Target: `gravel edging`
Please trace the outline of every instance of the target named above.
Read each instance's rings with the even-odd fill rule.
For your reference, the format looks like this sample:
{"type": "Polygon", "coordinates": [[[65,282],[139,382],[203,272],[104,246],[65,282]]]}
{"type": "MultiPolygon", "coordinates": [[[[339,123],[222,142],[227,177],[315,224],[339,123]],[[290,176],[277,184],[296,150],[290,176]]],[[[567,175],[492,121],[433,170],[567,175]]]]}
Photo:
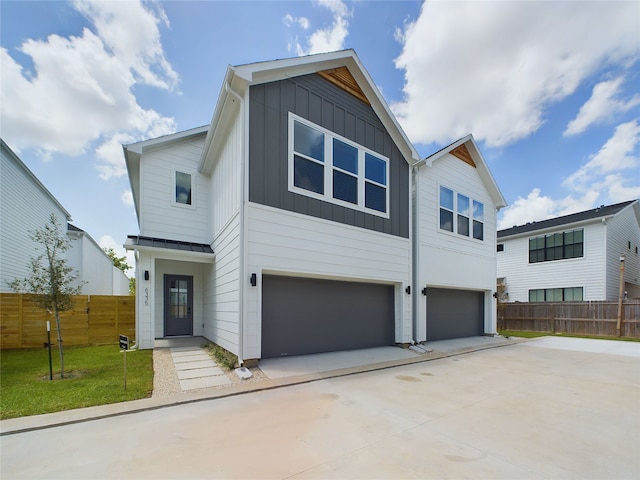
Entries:
{"type": "MultiPolygon", "coordinates": [[[[152,398],[159,398],[184,393],[181,388],[170,349],[171,348],[154,348],[153,353],[153,367],[154,373],[152,398]]],[[[237,376],[234,370],[230,370],[226,371],[224,367],[218,367],[225,371],[225,374],[232,384],[224,385],[203,389],[191,390],[188,392],[194,392],[215,389],[224,389],[231,385],[262,382],[269,379],[258,367],[248,368],[252,374],[251,378],[243,380],[237,376]]]]}

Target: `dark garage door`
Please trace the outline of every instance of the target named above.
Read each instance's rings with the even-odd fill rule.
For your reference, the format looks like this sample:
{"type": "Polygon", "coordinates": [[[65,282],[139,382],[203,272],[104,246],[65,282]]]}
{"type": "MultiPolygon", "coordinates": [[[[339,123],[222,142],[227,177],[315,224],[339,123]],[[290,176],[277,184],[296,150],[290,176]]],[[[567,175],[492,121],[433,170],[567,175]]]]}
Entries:
{"type": "Polygon", "coordinates": [[[287,355],[294,355],[394,345],[394,288],[390,285],[371,284],[264,275],[262,283],[262,358],[272,358],[287,355]]]}
{"type": "Polygon", "coordinates": [[[482,335],[484,331],[484,292],[433,288],[427,288],[427,340],[438,340],[482,335]]]}

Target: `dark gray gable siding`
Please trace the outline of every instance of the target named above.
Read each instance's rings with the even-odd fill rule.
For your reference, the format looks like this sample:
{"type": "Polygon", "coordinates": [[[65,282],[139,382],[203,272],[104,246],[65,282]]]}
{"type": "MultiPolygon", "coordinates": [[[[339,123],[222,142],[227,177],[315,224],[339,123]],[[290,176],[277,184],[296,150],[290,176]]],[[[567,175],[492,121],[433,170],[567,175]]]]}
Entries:
{"type": "Polygon", "coordinates": [[[409,238],[409,166],[379,119],[371,107],[317,75],[312,74],[276,82],[252,86],[250,90],[249,139],[249,200],[261,204],[393,235],[409,238]],[[288,115],[289,111],[385,156],[390,159],[389,198],[389,219],[293,193],[288,191],[288,115]]]}

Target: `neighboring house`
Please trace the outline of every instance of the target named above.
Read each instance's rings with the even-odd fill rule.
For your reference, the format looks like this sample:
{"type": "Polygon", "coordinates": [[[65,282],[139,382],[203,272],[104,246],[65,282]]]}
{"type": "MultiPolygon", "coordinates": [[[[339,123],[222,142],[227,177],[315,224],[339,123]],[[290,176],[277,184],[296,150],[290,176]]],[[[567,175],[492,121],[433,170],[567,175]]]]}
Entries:
{"type": "Polygon", "coordinates": [[[628,298],[640,298],[640,261],[638,249],[640,242],[640,205],[638,199],[564,216],[514,227],[498,232],[498,264],[497,278],[501,301],[507,302],[568,301],[590,301],[600,300],[617,301],[619,294],[621,256],[624,255],[624,286],[628,298]]]}
{"type": "Polygon", "coordinates": [[[11,292],[7,284],[17,278],[22,279],[31,275],[30,259],[37,255],[39,246],[35,244],[31,238],[33,232],[42,228],[49,222],[51,214],[55,215],[62,226],[67,226],[67,233],[71,241],[71,247],[67,252],[68,264],[79,273],[77,281],[86,281],[82,288],[83,294],[118,295],[129,295],[128,279],[122,271],[113,266],[111,259],[87,233],[70,224],[71,215],[35,176],[1,138],[0,190],[0,292],[11,292]]]}
{"type": "Polygon", "coordinates": [[[416,246],[416,287],[422,290],[416,292],[416,314],[419,339],[433,340],[496,333],[496,300],[494,296],[496,272],[496,214],[506,203],[479,150],[474,138],[470,135],[455,142],[420,162],[415,176],[416,192],[414,209],[416,221],[414,234],[416,246]]]}
{"type": "MultiPolygon", "coordinates": [[[[210,125],[123,147],[140,229],[139,235],[129,237],[124,247],[137,252],[137,343],[142,348],[153,348],[156,338],[186,335],[203,336],[238,355],[241,364],[264,358],[423,341],[426,327],[415,328],[413,314],[413,257],[412,170],[421,162],[419,157],[355,53],[345,51],[231,67],[227,71],[210,125]]],[[[480,193],[481,185],[474,183],[472,191],[491,211],[502,202],[500,195],[480,193]]],[[[495,270],[491,270],[491,286],[482,281],[463,282],[458,287],[483,291],[495,287],[495,270]]],[[[494,212],[487,213],[487,241],[495,259],[494,212]]],[[[419,278],[433,285],[451,286],[427,274],[419,278]]],[[[490,324],[481,333],[495,333],[495,326],[490,324]]],[[[420,222],[432,222],[426,211],[420,222]]],[[[485,249],[483,241],[472,243],[485,249]]]]}

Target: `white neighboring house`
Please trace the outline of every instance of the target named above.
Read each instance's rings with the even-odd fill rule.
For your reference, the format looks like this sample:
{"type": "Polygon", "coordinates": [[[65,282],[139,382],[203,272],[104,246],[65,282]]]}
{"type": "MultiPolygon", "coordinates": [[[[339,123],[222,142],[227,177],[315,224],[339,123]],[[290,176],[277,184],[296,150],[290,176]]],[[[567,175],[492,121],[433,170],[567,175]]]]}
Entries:
{"type": "MultiPolygon", "coordinates": [[[[210,125],[123,147],[140,230],[139,234],[128,237],[125,247],[136,252],[137,290],[137,340],[140,348],[153,348],[157,338],[176,336],[203,336],[239,356],[240,363],[249,364],[263,358],[408,343],[423,340],[427,328],[424,310],[414,323],[414,268],[412,174],[420,159],[353,50],[228,67],[210,125]]],[[[495,259],[495,209],[504,203],[471,139],[463,139],[480,166],[474,170],[468,194],[485,205],[486,240],[459,239],[463,255],[495,259]]],[[[491,294],[495,286],[495,265],[473,279],[433,272],[427,255],[423,255],[420,281],[433,286],[479,292],[485,305],[476,305],[486,326],[468,334],[495,333],[495,320],[490,312],[491,294]]],[[[416,175],[430,177],[435,172],[461,193],[456,174],[446,176],[447,164],[458,172],[459,159],[428,160],[416,175]]],[[[437,231],[437,204],[422,205],[421,229],[437,231]]],[[[431,187],[425,179],[425,203],[431,187]]],[[[444,246],[446,236],[435,244],[444,246]]]]}
{"type": "Polygon", "coordinates": [[[496,214],[506,203],[472,135],[468,135],[421,161],[415,173],[415,225],[414,234],[416,265],[415,271],[417,328],[419,340],[434,340],[496,333],[496,300],[494,295],[496,272],[496,214]]]}
{"type": "Polygon", "coordinates": [[[0,188],[0,292],[11,292],[7,284],[15,279],[28,277],[31,273],[30,258],[37,255],[37,247],[30,238],[33,231],[43,228],[49,221],[52,213],[56,216],[61,225],[65,225],[72,245],[67,252],[68,265],[77,270],[79,274],[77,281],[86,281],[82,288],[82,294],[113,295],[129,295],[129,281],[125,274],[114,266],[110,258],[87,233],[70,224],[71,216],[68,212],[26,166],[4,141],[0,139],[1,147],[0,188]]]}
{"type": "Polygon", "coordinates": [[[638,250],[640,243],[640,205],[638,200],[605,206],[573,214],[513,227],[498,232],[498,285],[502,302],[552,301],[617,301],[619,294],[620,270],[620,259],[624,254],[624,282],[628,298],[640,298],[640,259],[638,250]]]}

